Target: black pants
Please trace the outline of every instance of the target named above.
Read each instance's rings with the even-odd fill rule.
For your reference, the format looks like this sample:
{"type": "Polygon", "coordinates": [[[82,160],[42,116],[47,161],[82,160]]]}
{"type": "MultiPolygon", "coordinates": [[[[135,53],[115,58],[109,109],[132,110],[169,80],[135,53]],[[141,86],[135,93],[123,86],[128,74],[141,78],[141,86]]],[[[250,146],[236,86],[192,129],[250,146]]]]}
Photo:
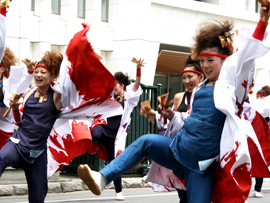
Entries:
{"type": "Polygon", "coordinates": [[[178,189],[177,188],[178,196],[180,199],[180,203],[187,203],[187,194],[186,190],[182,190],[178,189]]]}
{"type": "MultiPolygon", "coordinates": [[[[107,137],[107,136],[103,134],[103,125],[98,125],[94,127],[91,132],[92,138],[92,142],[93,142],[97,141],[105,146],[107,154],[108,160],[110,163],[114,158],[114,150],[115,138],[107,137]]],[[[122,191],[122,182],[121,175],[114,180],[115,189],[116,193],[118,193],[122,191]]]]}
{"type": "Polygon", "coordinates": [[[261,192],[261,190],[263,182],[263,178],[255,178],[255,185],[254,190],[258,192],[261,192]]]}
{"type": "Polygon", "coordinates": [[[11,166],[18,168],[22,168],[24,170],[28,186],[28,199],[30,203],[44,203],[45,198],[48,190],[47,169],[47,153],[46,149],[35,161],[34,164],[30,164],[23,159],[19,154],[13,143],[9,140],[3,147],[0,151],[0,177],[4,171],[6,167],[11,166]]]}

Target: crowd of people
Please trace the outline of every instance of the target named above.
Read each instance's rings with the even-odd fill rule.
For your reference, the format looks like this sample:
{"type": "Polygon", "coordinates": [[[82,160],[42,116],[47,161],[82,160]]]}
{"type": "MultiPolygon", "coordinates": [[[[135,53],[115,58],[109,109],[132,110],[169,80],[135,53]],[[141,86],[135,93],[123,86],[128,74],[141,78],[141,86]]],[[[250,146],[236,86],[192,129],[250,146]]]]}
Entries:
{"type": "Polygon", "coordinates": [[[142,58],[136,61],[136,80],[132,84],[127,73],[116,72],[113,76],[100,62],[86,36],[89,26],[83,23],[84,29],[74,35],[69,44],[65,56],[54,50],[46,52],[38,62],[25,58],[21,66],[10,48],[5,45],[6,31],[6,9],[1,3],[0,10],[0,149],[0,176],[8,166],[24,169],[28,186],[29,202],[44,202],[48,189],[48,171],[53,168],[53,172],[61,169],[62,158],[67,165],[73,158],[86,152],[95,153],[109,163],[99,172],[91,170],[87,164],[80,165],[77,170],[79,176],[94,194],[100,195],[107,184],[114,180],[117,201],[123,199],[121,174],[137,165],[145,157],[154,160],[145,179],[154,189],[158,185],[163,185],[177,191],[181,203],[199,203],[222,202],[244,202],[248,197],[251,186],[251,177],[255,177],[256,181],[253,196],[262,198],[261,189],[264,177],[270,177],[268,166],[270,159],[269,147],[263,142],[270,140],[269,125],[270,109],[267,104],[270,93],[270,86],[264,86],[256,93],[257,99],[251,102],[248,97],[252,92],[255,64],[255,59],[267,53],[270,48],[269,36],[265,34],[270,11],[263,4],[260,10],[261,17],[256,28],[243,28],[239,30],[237,51],[233,45],[233,21],[229,20],[204,22],[198,26],[191,49],[191,54],[187,59],[182,72],[182,81],[187,91],[174,95],[173,106],[166,106],[156,111],[152,109],[148,112],[140,111],[141,115],[148,117],[155,117],[160,133],[143,135],[125,149],[126,139],[133,109],[138,103],[142,91],[140,86],[141,76],[141,68],[146,64],[142,58]],[[66,134],[58,128],[64,123],[71,127],[72,141],[64,147],[59,144],[67,142],[66,134]],[[49,143],[63,139],[57,145],[62,151],[66,151],[69,157],[55,156],[55,152],[49,143]],[[76,141],[86,140],[78,152],[72,154],[76,141]],[[88,80],[87,75],[98,76],[103,78],[88,80]],[[87,118],[87,122],[77,123],[73,120],[87,118]],[[35,83],[34,87],[28,88],[33,78],[35,83]],[[13,83],[20,73],[20,81],[13,83]],[[263,125],[265,130],[256,130],[263,125]],[[259,153],[251,153],[255,149],[259,153]],[[18,101],[15,96],[22,99],[18,101]]]}

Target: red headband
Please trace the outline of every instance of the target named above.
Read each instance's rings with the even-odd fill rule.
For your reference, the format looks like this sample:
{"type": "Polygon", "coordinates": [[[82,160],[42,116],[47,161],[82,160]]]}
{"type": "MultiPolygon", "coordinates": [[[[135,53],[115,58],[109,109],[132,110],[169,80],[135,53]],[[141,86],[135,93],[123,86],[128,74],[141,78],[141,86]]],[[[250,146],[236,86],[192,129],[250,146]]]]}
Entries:
{"type": "Polygon", "coordinates": [[[124,84],[118,81],[116,82],[120,84],[120,85],[124,85],[125,86],[124,84]]]}
{"type": "Polygon", "coordinates": [[[51,69],[46,66],[42,64],[38,64],[35,68],[36,70],[37,67],[41,67],[46,69],[50,72],[52,73],[51,69]]]}
{"type": "Polygon", "coordinates": [[[258,93],[256,94],[262,96],[266,97],[268,96],[262,93],[258,93]]]}
{"type": "Polygon", "coordinates": [[[215,56],[221,58],[226,58],[230,56],[226,55],[216,54],[210,53],[202,53],[198,55],[201,56],[215,56]]]}
{"type": "Polygon", "coordinates": [[[0,63],[0,67],[3,67],[2,63],[1,65],[0,63]]]}
{"type": "Polygon", "coordinates": [[[201,73],[201,72],[194,70],[183,70],[182,73],[183,76],[183,73],[188,72],[192,72],[196,73],[200,75],[204,73],[201,73]]]}

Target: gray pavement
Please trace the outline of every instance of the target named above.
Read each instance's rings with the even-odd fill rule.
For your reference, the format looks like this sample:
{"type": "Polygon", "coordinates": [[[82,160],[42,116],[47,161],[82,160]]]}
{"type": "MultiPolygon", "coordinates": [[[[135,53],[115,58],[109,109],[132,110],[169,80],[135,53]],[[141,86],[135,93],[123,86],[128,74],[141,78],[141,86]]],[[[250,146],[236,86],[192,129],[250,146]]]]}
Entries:
{"type": "MultiPolygon", "coordinates": [[[[56,177],[49,179],[48,188],[48,194],[59,193],[68,194],[68,192],[87,192],[88,188],[81,180],[77,175],[65,174],[58,173],[56,177]]],[[[8,181],[10,182],[3,180],[0,181],[0,202],[5,197],[12,196],[17,197],[15,196],[20,196],[27,195],[28,191],[26,182],[22,180],[18,181],[8,181]]],[[[133,178],[124,176],[122,180],[123,182],[123,191],[125,191],[125,188],[140,189],[150,189],[150,186],[142,181],[142,177],[137,177],[133,178]]],[[[259,202],[265,202],[266,198],[267,198],[269,202],[270,192],[270,178],[265,178],[262,189],[262,193],[265,197],[260,199],[252,197],[255,180],[253,179],[253,183],[248,200],[248,203],[259,202]]],[[[105,190],[115,189],[113,183],[112,183],[105,187],[105,190]]],[[[18,180],[18,177],[15,179],[18,180]]]]}
{"type": "MultiPolygon", "coordinates": [[[[55,177],[49,179],[48,186],[48,193],[63,193],[89,190],[82,180],[76,175],[70,174],[69,175],[58,173],[55,177]]],[[[13,172],[10,176],[7,172],[6,177],[1,177],[0,186],[0,196],[24,195],[28,195],[28,190],[24,175],[22,175],[20,170],[16,171],[17,172],[13,172]],[[16,178],[14,174],[19,174],[16,178]]],[[[134,178],[128,177],[129,178],[122,177],[122,184],[123,188],[150,188],[150,186],[142,181],[142,177],[138,177],[134,178]]],[[[114,189],[113,183],[111,183],[104,189],[114,189]]],[[[3,176],[6,175],[4,171],[3,176]]]]}

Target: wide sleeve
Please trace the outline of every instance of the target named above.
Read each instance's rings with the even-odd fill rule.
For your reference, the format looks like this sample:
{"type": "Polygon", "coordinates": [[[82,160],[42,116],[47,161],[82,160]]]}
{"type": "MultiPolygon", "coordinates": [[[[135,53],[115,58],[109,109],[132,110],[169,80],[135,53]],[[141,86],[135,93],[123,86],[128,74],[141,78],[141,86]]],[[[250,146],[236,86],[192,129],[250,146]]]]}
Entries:
{"type": "Polygon", "coordinates": [[[114,77],[101,62],[97,57],[88,40],[87,33],[90,29],[90,25],[83,23],[83,29],[75,34],[69,43],[66,51],[66,55],[61,64],[59,79],[59,83],[61,95],[61,100],[63,108],[59,118],[73,119],[71,118],[82,119],[109,117],[122,114],[123,112],[122,106],[117,102],[111,100],[116,82],[114,77]]]}
{"type": "Polygon", "coordinates": [[[22,66],[11,66],[10,69],[10,75],[8,79],[6,78],[4,78],[3,83],[5,88],[4,101],[5,104],[8,108],[9,106],[9,99],[12,95],[14,93],[18,94],[22,94],[26,92],[26,91],[29,87],[33,78],[34,73],[29,73],[29,72],[25,64],[22,64],[22,66]]]}
{"type": "Polygon", "coordinates": [[[135,93],[132,89],[134,85],[134,83],[132,83],[126,87],[125,99],[131,104],[131,106],[135,107],[138,103],[140,98],[141,93],[142,95],[142,90],[140,85],[138,89],[135,93]]]}
{"type": "Polygon", "coordinates": [[[0,63],[4,55],[5,48],[6,34],[7,20],[5,16],[1,14],[0,15],[0,63]]]}
{"type": "Polygon", "coordinates": [[[268,96],[263,99],[255,99],[252,103],[253,108],[265,118],[268,117],[270,117],[270,96],[268,96]]]}

